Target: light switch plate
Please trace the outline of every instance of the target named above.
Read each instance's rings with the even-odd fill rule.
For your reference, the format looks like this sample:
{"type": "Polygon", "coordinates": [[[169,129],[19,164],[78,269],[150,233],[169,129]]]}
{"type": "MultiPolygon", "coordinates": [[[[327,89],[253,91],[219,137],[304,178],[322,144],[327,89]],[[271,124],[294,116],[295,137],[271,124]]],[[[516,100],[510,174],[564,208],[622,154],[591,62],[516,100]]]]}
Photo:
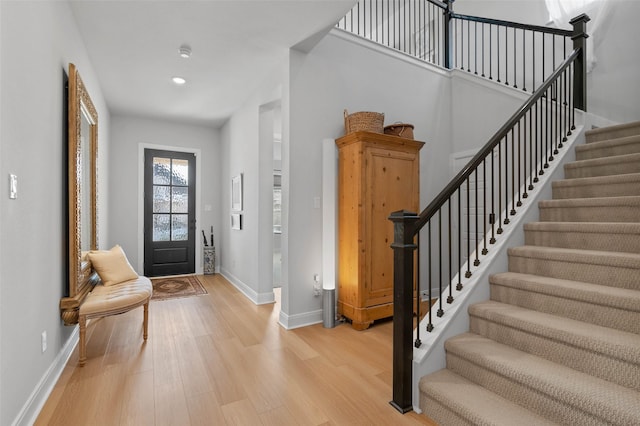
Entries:
{"type": "Polygon", "coordinates": [[[16,199],[17,197],[17,176],[14,174],[10,174],[9,184],[10,194],[9,193],[10,199],[16,199]]]}

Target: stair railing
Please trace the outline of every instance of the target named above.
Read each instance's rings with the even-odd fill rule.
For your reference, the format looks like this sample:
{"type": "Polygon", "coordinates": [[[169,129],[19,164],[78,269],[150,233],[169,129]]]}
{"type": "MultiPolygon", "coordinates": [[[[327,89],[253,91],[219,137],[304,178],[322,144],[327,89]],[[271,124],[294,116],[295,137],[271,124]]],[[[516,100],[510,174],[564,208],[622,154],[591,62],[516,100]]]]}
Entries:
{"type": "Polygon", "coordinates": [[[436,65],[449,69],[457,69],[531,93],[548,77],[567,56],[572,49],[573,31],[453,13],[453,0],[360,0],[336,26],[341,29],[436,65]]]}
{"type": "MultiPolygon", "coordinates": [[[[419,215],[413,212],[401,211],[392,213],[389,219],[394,223],[394,290],[393,395],[392,405],[401,412],[412,410],[412,368],[413,346],[420,347],[420,325],[416,330],[417,338],[413,341],[414,298],[436,301],[437,305],[428,311],[426,331],[434,330],[432,315],[434,308],[438,317],[445,314],[445,300],[449,305],[454,299],[454,290],[459,293],[464,287],[464,281],[472,276],[472,266],[477,267],[514,216],[561,148],[575,127],[575,108],[586,111],[586,24],[590,18],[582,14],[571,21],[573,50],[537,88],[530,97],[479,151],[445,188],[419,215]],[[414,257],[419,258],[418,279],[414,278],[414,257]],[[424,294],[419,284],[414,291],[416,282],[426,281],[428,286],[424,294]],[[426,262],[426,273],[421,277],[420,266],[426,262]]],[[[418,319],[420,303],[416,303],[418,319]]]]}

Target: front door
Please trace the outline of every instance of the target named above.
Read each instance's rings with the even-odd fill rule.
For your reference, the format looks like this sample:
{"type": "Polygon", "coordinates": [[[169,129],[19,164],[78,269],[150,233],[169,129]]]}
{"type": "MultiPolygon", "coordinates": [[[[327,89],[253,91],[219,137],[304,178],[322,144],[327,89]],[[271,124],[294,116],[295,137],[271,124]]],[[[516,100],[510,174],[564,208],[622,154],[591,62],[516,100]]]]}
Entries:
{"type": "Polygon", "coordinates": [[[145,149],[144,181],[144,272],[147,277],[195,273],[195,154],[151,149],[145,149]]]}

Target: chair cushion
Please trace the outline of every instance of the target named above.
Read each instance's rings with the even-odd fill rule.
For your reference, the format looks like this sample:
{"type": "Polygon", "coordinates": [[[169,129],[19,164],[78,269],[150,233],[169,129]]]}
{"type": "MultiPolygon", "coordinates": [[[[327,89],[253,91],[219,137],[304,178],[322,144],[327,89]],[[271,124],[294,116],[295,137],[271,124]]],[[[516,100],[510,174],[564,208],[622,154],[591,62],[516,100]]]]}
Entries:
{"type": "Polygon", "coordinates": [[[97,272],[104,286],[110,286],[130,280],[136,279],[138,275],[129,262],[124,252],[120,246],[116,245],[111,249],[107,251],[103,250],[93,250],[88,253],[89,260],[91,261],[93,267],[97,272]]]}
{"type": "Polygon", "coordinates": [[[152,295],[153,289],[151,281],[146,276],[140,276],[135,279],[127,281],[109,286],[105,286],[101,284],[96,285],[84,302],[80,305],[79,312],[80,315],[95,316],[103,316],[120,313],[141,305],[149,301],[152,295]]]}

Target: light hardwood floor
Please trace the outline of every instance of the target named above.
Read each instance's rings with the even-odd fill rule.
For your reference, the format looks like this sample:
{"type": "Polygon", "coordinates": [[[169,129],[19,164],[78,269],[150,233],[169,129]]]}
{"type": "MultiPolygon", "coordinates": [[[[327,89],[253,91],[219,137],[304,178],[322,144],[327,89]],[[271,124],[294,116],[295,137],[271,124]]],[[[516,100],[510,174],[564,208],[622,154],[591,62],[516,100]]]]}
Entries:
{"type": "Polygon", "coordinates": [[[152,301],[150,305],[149,341],[142,343],[142,307],[126,314],[91,321],[88,327],[87,364],[82,368],[76,367],[78,357],[77,348],[36,421],[36,425],[350,425],[436,425],[427,418],[412,412],[402,415],[388,404],[391,397],[392,322],[386,321],[359,332],[344,324],[328,330],[320,324],[288,331],[278,325],[279,304],[256,306],[242,295],[220,275],[198,276],[207,290],[207,295],[164,301],[152,301]]]}

